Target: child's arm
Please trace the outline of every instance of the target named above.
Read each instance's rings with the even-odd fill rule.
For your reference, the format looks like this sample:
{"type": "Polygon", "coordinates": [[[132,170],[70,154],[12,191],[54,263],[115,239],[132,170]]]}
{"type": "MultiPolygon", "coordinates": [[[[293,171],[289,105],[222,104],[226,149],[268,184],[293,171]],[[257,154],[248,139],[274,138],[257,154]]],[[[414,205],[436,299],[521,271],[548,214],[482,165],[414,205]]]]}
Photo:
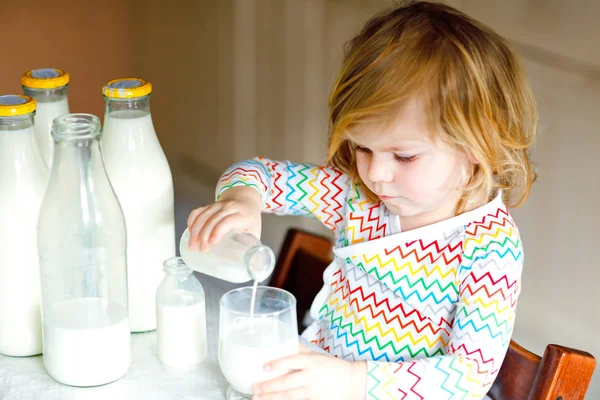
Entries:
{"type": "Polygon", "coordinates": [[[260,211],[282,215],[311,215],[318,219],[326,226],[335,231],[343,220],[343,213],[349,192],[350,180],[348,176],[333,168],[314,165],[275,161],[261,158],[257,158],[234,164],[220,178],[216,191],[217,203],[194,210],[187,221],[190,232],[190,247],[206,248],[211,243],[218,241],[223,234],[230,230],[236,229],[248,231],[260,237],[260,211]]]}
{"type": "Polygon", "coordinates": [[[311,215],[315,217],[332,230],[336,229],[338,223],[343,220],[342,210],[347,197],[349,186],[349,178],[341,172],[333,168],[285,161],[275,161],[262,158],[240,162],[230,167],[222,176],[217,187],[217,200],[230,188],[240,186],[252,187],[260,194],[264,204],[263,212],[274,213],[280,215],[311,215]]]}
{"type": "Polygon", "coordinates": [[[523,262],[522,247],[515,228],[507,220],[503,227],[496,224],[485,227],[483,223],[469,226],[464,244],[464,258],[459,272],[460,296],[449,341],[446,347],[446,355],[398,363],[368,362],[366,398],[375,399],[401,396],[406,399],[482,399],[490,388],[498,373],[509,345],[514,323],[523,262]]]}

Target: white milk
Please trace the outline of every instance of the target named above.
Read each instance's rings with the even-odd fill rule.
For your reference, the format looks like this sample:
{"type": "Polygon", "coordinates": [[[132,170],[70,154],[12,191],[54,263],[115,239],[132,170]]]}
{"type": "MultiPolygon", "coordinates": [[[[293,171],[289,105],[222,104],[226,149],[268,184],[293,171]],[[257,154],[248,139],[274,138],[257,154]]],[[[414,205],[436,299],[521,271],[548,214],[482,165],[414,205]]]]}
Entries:
{"type": "Polygon", "coordinates": [[[250,308],[250,317],[251,319],[254,318],[255,306],[257,291],[259,281],[255,280],[253,286],[251,299],[250,308]]]}
{"type": "Polygon", "coordinates": [[[33,127],[11,132],[0,131],[0,313],[0,353],[11,356],[28,356],[40,354],[42,350],[41,316],[40,309],[40,279],[38,253],[36,243],[38,214],[48,181],[48,172],[43,160],[37,151],[33,127]]]}
{"type": "Polygon", "coordinates": [[[172,178],[168,163],[156,136],[150,115],[136,110],[113,112],[105,116],[103,135],[101,141],[103,156],[108,175],[124,213],[127,232],[127,257],[129,304],[129,324],[132,332],[150,331],[156,328],[155,292],[164,276],[162,263],[165,259],[175,256],[174,198],[172,178]]]}
{"type": "MultiPolygon", "coordinates": [[[[188,246],[190,236],[189,231],[187,228],[182,235],[179,246],[180,254],[187,266],[199,272],[224,280],[235,283],[240,283],[247,282],[252,279],[245,265],[241,264],[247,248],[232,240],[226,235],[217,243],[212,246],[208,252],[200,252],[198,249],[190,250],[188,246]]],[[[259,281],[266,279],[271,271],[267,271],[263,276],[259,276],[259,281]]]]}
{"type": "Polygon", "coordinates": [[[120,378],[126,373],[130,363],[130,336],[127,318],[123,318],[123,311],[113,317],[103,318],[99,316],[106,307],[106,301],[99,298],[80,298],[61,302],[51,308],[45,316],[44,323],[44,352],[43,359],[46,370],[56,381],[73,386],[95,386],[112,382],[120,378]]]}
{"type": "Polygon", "coordinates": [[[172,368],[192,368],[204,361],[207,355],[207,343],[205,301],[190,305],[176,306],[159,304],[157,310],[157,337],[158,357],[165,366],[172,368]]]}
{"type": "Polygon", "coordinates": [[[252,395],[252,387],[254,383],[272,379],[283,374],[288,371],[277,371],[265,372],[263,368],[267,362],[299,353],[299,343],[297,333],[293,326],[274,319],[248,318],[243,318],[228,326],[220,339],[219,350],[219,364],[224,375],[232,387],[237,391],[248,395],[252,395]]]}
{"type": "Polygon", "coordinates": [[[34,118],[36,138],[37,144],[42,154],[44,160],[49,169],[52,164],[54,148],[54,140],[51,134],[52,123],[55,118],[69,113],[69,108],[67,99],[66,97],[62,99],[54,102],[37,102],[37,110],[34,118]]]}

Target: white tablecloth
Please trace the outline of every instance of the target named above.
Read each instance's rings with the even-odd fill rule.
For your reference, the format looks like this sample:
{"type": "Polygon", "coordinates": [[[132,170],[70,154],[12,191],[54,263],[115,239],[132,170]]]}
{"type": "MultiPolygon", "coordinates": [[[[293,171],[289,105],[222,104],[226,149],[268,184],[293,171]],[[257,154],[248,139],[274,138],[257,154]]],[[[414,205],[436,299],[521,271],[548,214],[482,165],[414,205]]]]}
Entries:
{"type": "MultiPolygon", "coordinates": [[[[220,400],[225,399],[225,392],[228,386],[218,364],[219,301],[222,295],[236,286],[202,275],[198,275],[206,293],[208,349],[208,358],[197,368],[190,371],[177,371],[164,368],[157,359],[156,340],[156,332],[132,334],[132,359],[130,367],[126,375],[118,381],[100,387],[78,388],[63,385],[55,381],[46,373],[41,356],[21,358],[13,358],[0,355],[0,400],[130,400],[134,399],[153,400],[220,400]]],[[[302,344],[318,352],[324,352],[302,339],[302,344]]]]}
{"type": "Polygon", "coordinates": [[[208,350],[208,359],[199,367],[190,371],[177,371],[164,368],[157,359],[156,340],[156,332],[132,334],[132,359],[130,367],[126,375],[118,381],[100,387],[84,388],[69,387],[56,382],[46,373],[41,356],[21,358],[13,358],[0,355],[0,400],[114,400],[127,399],[160,400],[225,399],[225,392],[228,385],[220,370],[217,354],[219,310],[219,301],[223,293],[232,287],[220,281],[202,276],[201,281],[206,291],[208,350]]]}

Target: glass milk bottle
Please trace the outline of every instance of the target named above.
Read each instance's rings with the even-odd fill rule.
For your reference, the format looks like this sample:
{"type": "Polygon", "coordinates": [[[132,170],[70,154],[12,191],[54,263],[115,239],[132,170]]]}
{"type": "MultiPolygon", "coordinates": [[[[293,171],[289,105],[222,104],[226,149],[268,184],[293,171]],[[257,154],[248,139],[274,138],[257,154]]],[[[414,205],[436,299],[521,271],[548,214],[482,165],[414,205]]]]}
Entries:
{"type": "Polygon", "coordinates": [[[182,235],[179,248],[181,256],[189,267],[199,272],[224,280],[235,283],[247,282],[251,280],[258,282],[265,280],[273,271],[275,263],[275,256],[270,248],[262,244],[258,238],[251,234],[242,232],[231,232],[227,234],[218,242],[210,246],[208,252],[202,252],[197,249],[189,249],[190,232],[187,228],[182,235]]]}
{"type": "Polygon", "coordinates": [[[126,232],[123,214],[105,171],[98,139],[100,134],[100,119],[90,114],[69,114],[55,119],[52,132],[55,142],[54,157],[49,184],[40,212],[37,240],[40,258],[43,334],[43,360],[47,371],[56,381],[73,386],[95,386],[115,381],[125,374],[130,363],[130,334],[128,322],[126,247],[126,232]]]}
{"type": "Polygon", "coordinates": [[[35,142],[34,127],[35,101],[27,96],[0,96],[0,287],[0,353],[11,356],[28,356],[40,354],[42,350],[41,317],[40,312],[40,287],[37,249],[35,245],[37,218],[48,181],[48,171],[35,142]]]}
{"type": "Polygon", "coordinates": [[[69,107],[67,97],[67,87],[70,81],[70,77],[68,73],[62,70],[54,68],[43,68],[41,69],[34,69],[27,72],[21,77],[21,82],[25,94],[35,99],[37,103],[37,111],[35,117],[35,130],[37,143],[46,164],[50,168],[52,163],[54,146],[54,142],[51,133],[52,125],[54,118],[69,113],[69,107]]]}
{"type": "Polygon", "coordinates": [[[169,166],[154,129],[150,109],[151,84],[141,79],[118,79],[109,82],[104,86],[103,91],[106,106],[104,120],[104,129],[101,142],[107,172],[124,212],[127,228],[128,240],[128,271],[130,326],[132,332],[141,332],[156,329],[155,293],[163,277],[162,263],[165,259],[175,256],[174,197],[172,178],[169,166]]]}
{"type": "Polygon", "coordinates": [[[165,367],[180,369],[190,369],[199,365],[207,357],[207,343],[205,294],[201,284],[193,274],[193,270],[186,266],[182,259],[178,257],[173,257],[164,262],[165,277],[157,290],[156,297],[158,358],[165,367]]]}

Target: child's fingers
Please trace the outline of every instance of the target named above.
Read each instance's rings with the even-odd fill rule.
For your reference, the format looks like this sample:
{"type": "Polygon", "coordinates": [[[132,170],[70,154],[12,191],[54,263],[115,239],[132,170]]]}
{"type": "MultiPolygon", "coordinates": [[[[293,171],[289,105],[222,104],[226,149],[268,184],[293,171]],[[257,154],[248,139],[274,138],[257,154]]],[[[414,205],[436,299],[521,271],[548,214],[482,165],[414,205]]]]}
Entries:
{"type": "Polygon", "coordinates": [[[208,240],[208,244],[213,244],[219,241],[226,234],[231,231],[240,227],[241,215],[237,213],[230,214],[222,218],[216,225],[212,230],[208,240]]]}
{"type": "Polygon", "coordinates": [[[255,395],[260,395],[292,390],[306,386],[306,371],[295,371],[270,380],[254,384],[253,389],[255,395]]]}
{"type": "Polygon", "coordinates": [[[207,207],[197,216],[190,229],[189,228],[190,233],[189,248],[191,249],[198,248],[200,244],[200,234],[204,229],[205,224],[208,219],[214,214],[220,210],[220,205],[213,204],[212,206],[207,207]]]}
{"type": "Polygon", "coordinates": [[[200,249],[204,251],[208,249],[209,244],[209,239],[215,226],[221,222],[224,218],[236,212],[231,209],[222,208],[210,216],[206,221],[200,233],[199,238],[200,249]]]}
{"type": "Polygon", "coordinates": [[[310,399],[309,393],[307,387],[302,387],[284,391],[262,394],[255,394],[252,398],[252,400],[306,400],[310,399]]]}
{"type": "Polygon", "coordinates": [[[299,354],[297,355],[290,356],[280,359],[274,360],[264,365],[264,370],[268,372],[269,371],[292,370],[302,370],[307,368],[309,363],[309,359],[310,355],[306,354],[299,354]]]}
{"type": "Polygon", "coordinates": [[[187,228],[190,228],[199,214],[207,208],[205,207],[200,207],[191,211],[188,217],[187,222],[187,228]]]}

